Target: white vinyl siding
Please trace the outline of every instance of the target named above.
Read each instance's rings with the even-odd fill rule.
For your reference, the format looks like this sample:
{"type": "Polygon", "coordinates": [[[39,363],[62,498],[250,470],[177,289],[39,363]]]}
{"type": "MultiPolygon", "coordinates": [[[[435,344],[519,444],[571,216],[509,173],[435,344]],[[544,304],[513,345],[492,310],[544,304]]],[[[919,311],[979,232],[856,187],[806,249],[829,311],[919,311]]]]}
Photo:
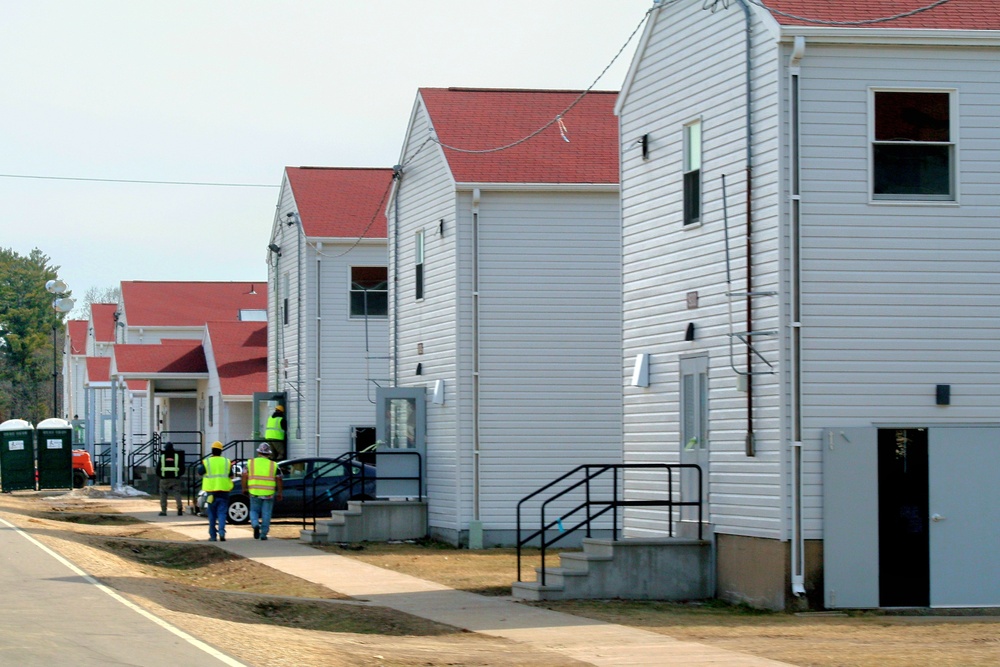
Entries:
{"type": "Polygon", "coordinates": [[[418,100],[403,150],[404,156],[417,155],[409,161],[397,186],[398,217],[392,201],[389,207],[390,332],[395,331],[395,341],[390,343],[394,357],[392,385],[400,387],[425,387],[429,393],[438,379],[445,380],[446,397],[444,405],[427,405],[426,436],[427,451],[425,487],[429,502],[428,518],[431,529],[462,530],[471,518],[471,511],[459,498],[471,498],[471,444],[458,438],[459,409],[466,395],[456,384],[459,364],[457,345],[456,245],[461,242],[462,234],[456,221],[455,186],[440,148],[431,144],[416,153],[431,127],[426,112],[418,100]],[[425,232],[425,285],[433,286],[420,301],[414,300],[414,235],[419,229],[425,232]],[[437,233],[444,219],[444,235],[437,233]],[[415,375],[419,363],[423,374],[415,375]]]}
{"type": "Polygon", "coordinates": [[[1000,318],[1000,235],[997,231],[996,175],[1000,169],[996,146],[996,118],[1000,106],[995,57],[988,59],[980,49],[912,47],[854,48],[811,46],[808,69],[804,69],[802,91],[804,168],[803,172],[803,303],[804,427],[809,438],[817,438],[821,428],[834,424],[864,425],[888,421],[913,424],[969,423],[1000,420],[1000,348],[996,344],[1000,318]],[[950,202],[867,202],[866,172],[868,89],[955,89],[959,159],[956,168],[961,205],[950,202]],[[935,385],[951,384],[951,406],[935,406],[935,385]],[[863,76],[843,77],[844,71],[864,72],[863,76]],[[827,158],[836,145],[835,160],[827,158]]]}
{"type": "Polygon", "coordinates": [[[484,191],[480,205],[479,233],[480,299],[479,338],[480,362],[481,503],[483,524],[494,529],[514,529],[514,509],[520,498],[583,463],[616,463],[621,461],[620,262],[618,207],[616,194],[556,193],[511,193],[484,191]]]}
{"type": "MultiPolygon", "coordinates": [[[[680,425],[679,361],[682,356],[706,354],[709,361],[708,429],[711,440],[708,485],[711,491],[708,515],[717,532],[775,538],[785,537],[784,455],[781,434],[782,395],[777,375],[755,375],[753,398],[757,456],[746,456],[747,395],[737,389],[737,376],[730,364],[725,229],[728,220],[732,292],[745,291],[747,118],[753,110],[753,291],[778,290],[781,253],[777,238],[780,191],[777,184],[779,139],[777,47],[757,23],[754,30],[754,81],[752,106],[748,109],[745,85],[745,22],[739,7],[711,14],[696,4],[679,3],[661,8],[651,17],[655,22],[621,110],[623,185],[623,223],[624,369],[627,374],[637,353],[650,353],[650,387],[625,387],[625,457],[627,463],[679,462],[680,425]],[[701,224],[683,227],[683,126],[694,118],[701,119],[701,224]],[[649,160],[643,160],[635,140],[649,134],[649,160]],[[686,294],[698,292],[698,308],[688,309],[686,294]],[[684,341],[687,324],[695,324],[695,340],[684,341]],[[726,178],[726,202],[722,196],[722,176],[726,178]]],[[[627,537],[660,536],[667,530],[665,514],[651,509],[626,512],[627,537]]],[[[754,330],[779,329],[780,300],[772,296],[754,298],[754,330]]],[[[755,337],[755,346],[775,368],[781,369],[781,337],[755,337]]],[[[639,474],[631,476],[626,490],[630,499],[643,499],[653,482],[639,474]]],[[[740,297],[732,303],[735,332],[745,330],[746,302],[740,297]]],[[[738,370],[746,370],[746,351],[737,341],[732,361],[738,370]]],[[[752,369],[757,373],[768,369],[759,360],[752,369]]]]}

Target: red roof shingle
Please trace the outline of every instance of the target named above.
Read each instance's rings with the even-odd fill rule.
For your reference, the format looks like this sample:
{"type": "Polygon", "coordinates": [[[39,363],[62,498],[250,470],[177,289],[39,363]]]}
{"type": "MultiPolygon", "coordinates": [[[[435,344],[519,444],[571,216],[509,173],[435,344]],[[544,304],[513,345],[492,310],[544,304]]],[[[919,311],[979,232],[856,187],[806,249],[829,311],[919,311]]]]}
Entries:
{"type": "Polygon", "coordinates": [[[86,357],[87,378],[88,382],[110,382],[110,357],[86,357]]]}
{"type": "MultiPolygon", "coordinates": [[[[844,22],[875,19],[907,13],[933,4],[932,0],[763,0],[780,25],[821,26],[825,24],[801,20],[775,13],[774,9],[787,14],[815,20],[844,22]]],[[[882,22],[843,27],[857,27],[891,29],[995,30],[1000,29],[1000,4],[995,0],[950,0],[931,9],[909,16],[882,22]]]]}
{"type": "Polygon", "coordinates": [[[184,344],[178,343],[167,345],[126,344],[114,346],[114,355],[117,371],[124,374],[140,374],[147,375],[171,373],[182,374],[196,374],[207,373],[207,366],[201,341],[191,340],[184,344]]]}
{"type": "Polygon", "coordinates": [[[96,304],[91,304],[91,318],[93,325],[95,341],[100,342],[115,342],[115,330],[116,322],[114,315],[117,311],[117,304],[96,304]]]}
{"type": "Polygon", "coordinates": [[[332,238],[387,238],[387,227],[385,213],[388,193],[392,180],[392,170],[383,168],[349,168],[287,167],[285,172],[294,197],[306,236],[332,238]]]}
{"type": "Polygon", "coordinates": [[[68,326],[69,346],[71,355],[86,355],[87,332],[89,323],[87,320],[68,320],[68,326]]]}
{"type": "Polygon", "coordinates": [[[240,310],[267,310],[267,282],[184,282],[124,281],[120,284],[126,319],[129,327],[150,326],[172,327],[203,326],[209,321],[239,321],[240,310]]]}
{"type": "Polygon", "coordinates": [[[441,144],[468,150],[492,149],[519,141],[551,122],[578,99],[578,103],[562,117],[566,139],[561,134],[559,123],[554,123],[531,139],[510,148],[494,152],[469,153],[443,148],[455,181],[466,183],[618,184],[619,180],[618,155],[618,124],[613,112],[618,92],[590,92],[580,99],[581,91],[569,91],[439,88],[421,88],[418,93],[429,113],[438,140],[441,144]]]}
{"type": "Polygon", "coordinates": [[[208,326],[208,333],[221,386],[222,394],[226,396],[251,396],[254,392],[267,390],[267,324],[256,322],[210,322],[208,326]]]}

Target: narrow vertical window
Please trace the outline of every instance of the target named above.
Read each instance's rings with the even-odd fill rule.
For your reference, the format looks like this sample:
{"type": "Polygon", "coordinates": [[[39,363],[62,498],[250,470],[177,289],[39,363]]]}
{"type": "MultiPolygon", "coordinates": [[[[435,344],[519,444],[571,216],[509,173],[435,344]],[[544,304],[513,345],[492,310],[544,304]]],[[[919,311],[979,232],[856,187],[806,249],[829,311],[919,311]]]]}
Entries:
{"type": "Polygon", "coordinates": [[[415,298],[419,300],[423,298],[424,288],[424,230],[416,232],[415,241],[415,298]]]}
{"type": "Polygon", "coordinates": [[[213,427],[214,423],[214,396],[209,394],[208,399],[208,425],[213,427]]]}
{"type": "Polygon", "coordinates": [[[282,306],[282,321],[285,326],[289,323],[289,284],[290,280],[288,272],[283,275],[283,281],[282,291],[283,295],[282,306]]]}
{"type": "Polygon", "coordinates": [[[684,127],[683,192],[683,219],[684,225],[699,223],[701,219],[701,175],[702,133],[701,122],[697,121],[684,127]]]}

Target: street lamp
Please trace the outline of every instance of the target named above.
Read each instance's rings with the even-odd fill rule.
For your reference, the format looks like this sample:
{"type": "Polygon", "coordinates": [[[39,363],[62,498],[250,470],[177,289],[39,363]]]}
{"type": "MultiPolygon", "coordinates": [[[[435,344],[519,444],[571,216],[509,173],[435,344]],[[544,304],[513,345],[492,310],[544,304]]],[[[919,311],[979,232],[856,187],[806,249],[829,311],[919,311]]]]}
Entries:
{"type": "MultiPolygon", "coordinates": [[[[52,304],[54,310],[61,315],[69,312],[74,308],[75,302],[72,298],[61,296],[69,291],[67,284],[60,280],[56,279],[47,281],[45,287],[46,291],[56,296],[52,304]]],[[[53,390],[52,417],[58,417],[58,394],[57,396],[58,384],[57,347],[57,328],[58,324],[54,323],[52,327],[53,337],[53,390]]]]}

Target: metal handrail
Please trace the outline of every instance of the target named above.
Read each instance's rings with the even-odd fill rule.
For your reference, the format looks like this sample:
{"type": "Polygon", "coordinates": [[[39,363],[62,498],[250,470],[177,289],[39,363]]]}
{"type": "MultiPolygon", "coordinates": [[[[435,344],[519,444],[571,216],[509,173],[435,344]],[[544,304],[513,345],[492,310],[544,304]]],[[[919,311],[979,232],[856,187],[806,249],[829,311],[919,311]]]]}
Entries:
{"type": "Polygon", "coordinates": [[[151,438],[131,451],[128,457],[128,484],[134,486],[136,478],[136,468],[141,465],[145,465],[150,460],[156,461],[158,457],[160,449],[160,434],[154,434],[151,438]]]}
{"type": "MultiPolygon", "coordinates": [[[[308,529],[307,520],[311,519],[311,530],[316,533],[317,511],[319,501],[317,494],[318,481],[322,474],[335,465],[346,465],[356,461],[361,464],[361,475],[348,475],[345,479],[322,492],[326,494],[333,495],[344,489],[350,489],[349,496],[353,495],[354,486],[360,484],[362,494],[366,488],[366,483],[368,479],[367,472],[364,462],[360,460],[360,455],[366,452],[348,452],[316,468],[307,475],[303,482],[302,523],[303,529],[308,529]],[[307,498],[306,489],[308,478],[312,478],[310,493],[307,498]],[[311,517],[308,511],[311,507],[312,512],[311,517]]],[[[383,477],[376,471],[376,480],[394,480],[417,481],[418,498],[423,498],[422,458],[419,452],[413,451],[381,451],[377,455],[411,455],[417,457],[417,467],[418,473],[414,476],[403,476],[383,477]]]]}
{"type": "Polygon", "coordinates": [[[575,468],[526,496],[516,506],[517,556],[517,567],[518,581],[522,581],[522,547],[538,538],[540,551],[539,583],[544,586],[546,575],[546,549],[585,526],[587,538],[591,536],[591,527],[594,521],[612,511],[612,540],[618,541],[618,508],[631,507],[668,507],[668,536],[674,536],[674,521],[673,512],[675,508],[697,507],[698,519],[698,540],[703,538],[702,468],[695,464],[585,464],[575,468]],[[666,500],[625,500],[619,497],[623,490],[619,482],[619,470],[664,470],[667,474],[666,500]],[[546,497],[539,505],[540,519],[539,528],[522,538],[522,506],[528,501],[555,487],[560,483],[579,476],[582,471],[583,477],[546,497]],[[689,469],[697,472],[697,501],[674,501],[674,471],[689,469]],[[568,498],[572,492],[582,493],[583,499],[556,518],[546,521],[546,510],[549,504],[564,497],[568,498]],[[612,490],[610,499],[593,499],[591,491],[591,482],[610,473],[612,490]],[[585,511],[585,515],[574,525],[566,526],[564,522],[568,519],[576,520],[578,513],[585,511]],[[553,539],[547,539],[546,532],[558,528],[558,533],[553,539]]]}

